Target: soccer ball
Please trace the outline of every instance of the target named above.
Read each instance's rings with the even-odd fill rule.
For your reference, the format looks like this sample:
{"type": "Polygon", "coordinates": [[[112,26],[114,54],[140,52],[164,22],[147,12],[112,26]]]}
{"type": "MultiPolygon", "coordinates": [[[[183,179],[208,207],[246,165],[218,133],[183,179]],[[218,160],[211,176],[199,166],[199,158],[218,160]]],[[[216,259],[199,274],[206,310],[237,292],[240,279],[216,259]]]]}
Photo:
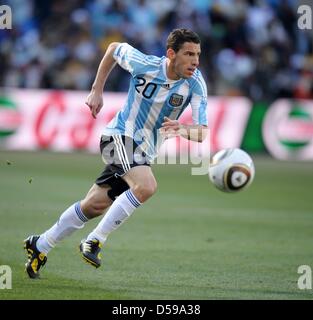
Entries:
{"type": "Polygon", "coordinates": [[[222,191],[227,192],[237,192],[244,189],[251,184],[254,178],[255,173],[255,169],[253,161],[249,155],[244,151],[238,148],[222,149],[214,155],[211,161],[209,169],[209,177],[214,186],[222,191]]]}

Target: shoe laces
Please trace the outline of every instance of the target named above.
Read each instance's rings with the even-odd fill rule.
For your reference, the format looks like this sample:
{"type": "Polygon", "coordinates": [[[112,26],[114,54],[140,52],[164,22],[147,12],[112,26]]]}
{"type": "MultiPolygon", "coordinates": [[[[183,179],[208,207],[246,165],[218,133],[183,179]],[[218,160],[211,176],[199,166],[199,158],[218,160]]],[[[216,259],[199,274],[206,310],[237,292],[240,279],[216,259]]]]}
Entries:
{"type": "Polygon", "coordinates": [[[97,240],[88,240],[83,243],[83,251],[94,253],[100,248],[101,248],[101,245],[99,241],[97,240]]]}

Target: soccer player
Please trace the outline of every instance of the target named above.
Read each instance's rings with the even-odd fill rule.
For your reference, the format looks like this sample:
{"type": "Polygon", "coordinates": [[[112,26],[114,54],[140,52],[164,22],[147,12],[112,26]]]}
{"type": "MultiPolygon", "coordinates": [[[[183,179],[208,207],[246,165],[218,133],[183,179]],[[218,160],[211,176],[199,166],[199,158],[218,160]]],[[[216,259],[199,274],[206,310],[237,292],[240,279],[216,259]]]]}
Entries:
{"type": "Polygon", "coordinates": [[[39,236],[31,235],[24,242],[24,247],[28,255],[26,270],[30,278],[38,278],[40,268],[47,262],[47,254],[56,244],[76,230],[83,228],[86,222],[107,212],[96,227],[79,246],[83,259],[95,267],[99,267],[101,263],[100,252],[110,233],[122,225],[133,213],[140,206],[144,203],[156,192],[157,186],[150,164],[156,156],[159,146],[166,137],[179,136],[191,140],[201,142],[205,139],[207,132],[207,91],[205,82],[198,68],[201,50],[199,36],[189,29],[175,29],[168,35],[166,56],[158,57],[144,54],[126,43],[111,43],[108,48],[100,64],[91,91],[85,101],[95,119],[103,104],[103,88],[111,71],[117,63],[131,74],[131,78],[127,100],[124,106],[106,127],[103,132],[100,144],[103,159],[106,164],[104,170],[96,180],[84,199],[75,203],[62,213],[58,221],[49,229],[39,236]],[[177,120],[187,105],[191,105],[193,125],[183,125],[177,120]]]}

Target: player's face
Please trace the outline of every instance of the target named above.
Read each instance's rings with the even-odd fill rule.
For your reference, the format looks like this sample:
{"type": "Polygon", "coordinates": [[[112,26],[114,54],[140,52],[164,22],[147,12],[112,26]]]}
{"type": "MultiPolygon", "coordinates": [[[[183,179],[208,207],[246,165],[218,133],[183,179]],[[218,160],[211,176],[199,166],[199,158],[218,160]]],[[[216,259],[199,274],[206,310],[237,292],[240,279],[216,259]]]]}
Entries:
{"type": "Polygon", "coordinates": [[[173,52],[172,56],[169,56],[172,66],[172,71],[176,74],[178,78],[190,78],[193,74],[199,64],[199,59],[201,51],[200,44],[189,42],[185,42],[177,53],[173,52]]]}

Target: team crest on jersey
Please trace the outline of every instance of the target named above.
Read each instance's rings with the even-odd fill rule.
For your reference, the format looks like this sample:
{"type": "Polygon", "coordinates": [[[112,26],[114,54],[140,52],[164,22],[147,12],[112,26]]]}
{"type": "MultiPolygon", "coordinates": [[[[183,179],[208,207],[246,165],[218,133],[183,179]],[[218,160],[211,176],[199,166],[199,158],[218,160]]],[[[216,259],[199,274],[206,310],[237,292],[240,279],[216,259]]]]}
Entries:
{"type": "Polygon", "coordinates": [[[174,107],[180,107],[178,106],[182,105],[183,101],[183,96],[175,93],[173,94],[172,94],[169,101],[170,105],[172,105],[174,107]]]}

